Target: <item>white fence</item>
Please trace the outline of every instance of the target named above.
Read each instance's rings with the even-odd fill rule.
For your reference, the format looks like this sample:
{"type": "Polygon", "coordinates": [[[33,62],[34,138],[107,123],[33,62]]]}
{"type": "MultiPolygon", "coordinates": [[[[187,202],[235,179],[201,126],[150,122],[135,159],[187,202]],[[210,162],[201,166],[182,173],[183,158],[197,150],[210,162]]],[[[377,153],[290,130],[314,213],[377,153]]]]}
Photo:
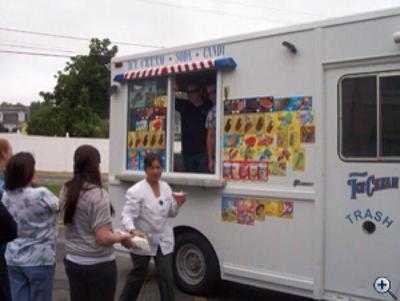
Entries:
{"type": "Polygon", "coordinates": [[[8,140],[12,146],[14,153],[25,151],[32,153],[34,155],[36,162],[36,170],[40,171],[57,172],[73,172],[73,155],[75,151],[80,145],[88,144],[97,148],[101,155],[101,173],[108,173],[109,167],[109,139],[103,139],[77,138],[62,137],[32,136],[23,135],[18,133],[14,134],[5,134],[1,133],[0,137],[8,140]]]}

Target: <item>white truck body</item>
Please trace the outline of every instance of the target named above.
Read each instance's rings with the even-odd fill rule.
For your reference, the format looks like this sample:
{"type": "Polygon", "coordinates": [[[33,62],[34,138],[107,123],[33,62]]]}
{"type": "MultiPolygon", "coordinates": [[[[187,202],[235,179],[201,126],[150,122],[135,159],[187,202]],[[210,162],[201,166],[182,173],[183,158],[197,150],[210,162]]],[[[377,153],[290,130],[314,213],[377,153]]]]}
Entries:
{"type": "MultiPolygon", "coordinates": [[[[188,193],[187,200],[177,218],[170,220],[175,228],[199,233],[207,239],[217,255],[222,279],[323,300],[392,300],[390,293],[379,294],[374,288],[374,281],[380,276],[390,278],[393,294],[400,288],[400,241],[397,236],[400,232],[400,193],[398,185],[400,166],[396,156],[385,156],[348,158],[342,155],[341,138],[346,129],[342,128],[342,79],[371,76],[379,80],[384,77],[400,75],[400,45],[394,41],[394,34],[400,30],[400,9],[392,9],[320,22],[261,32],[137,55],[115,58],[112,63],[112,84],[119,88],[111,97],[109,190],[113,204],[117,210],[116,223],[124,203],[124,194],[131,185],[143,177],[143,172],[127,170],[127,148],[128,80],[118,84],[113,80],[116,75],[139,68],[160,66],[193,60],[196,52],[203,59],[219,57],[232,57],[237,65],[235,71],[217,71],[217,139],[216,172],[212,175],[173,173],[168,159],[163,179],[188,193]],[[223,178],[224,144],[224,101],[261,96],[283,97],[298,96],[311,96],[315,130],[315,142],[303,144],[305,162],[302,171],[291,169],[289,162],[285,176],[269,175],[268,181],[235,181],[223,178]],[[265,221],[251,221],[249,225],[223,220],[221,216],[221,203],[224,196],[287,201],[293,205],[293,213],[287,218],[267,214],[265,221]],[[377,228],[367,234],[365,221],[371,221],[377,228]],[[286,40],[298,50],[295,54],[282,44],[286,40]]],[[[168,75],[168,113],[172,107],[173,75],[168,75]]],[[[172,133],[167,135],[167,157],[172,151],[172,133]]],[[[167,131],[172,132],[172,114],[167,114],[167,131]]],[[[383,122],[378,115],[378,125],[383,122]]]]}

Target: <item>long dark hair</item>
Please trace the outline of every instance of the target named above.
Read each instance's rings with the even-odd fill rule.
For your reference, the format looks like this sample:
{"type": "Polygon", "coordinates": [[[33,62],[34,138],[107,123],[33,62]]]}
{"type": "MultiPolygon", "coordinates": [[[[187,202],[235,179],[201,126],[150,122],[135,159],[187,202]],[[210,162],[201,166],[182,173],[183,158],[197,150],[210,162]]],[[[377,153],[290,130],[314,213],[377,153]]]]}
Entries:
{"type": "Polygon", "coordinates": [[[10,158],[6,165],[4,181],[5,181],[5,190],[12,191],[20,188],[24,188],[31,184],[35,171],[35,160],[32,154],[25,152],[20,152],[10,158]]]}
{"type": "Polygon", "coordinates": [[[65,211],[63,220],[65,224],[71,224],[75,213],[81,191],[93,189],[93,185],[96,187],[102,188],[100,168],[100,153],[95,147],[88,145],[82,145],[74,152],[74,169],[73,178],[65,184],[66,191],[65,202],[65,211]],[[83,184],[92,184],[92,187],[85,188],[83,184]]]}

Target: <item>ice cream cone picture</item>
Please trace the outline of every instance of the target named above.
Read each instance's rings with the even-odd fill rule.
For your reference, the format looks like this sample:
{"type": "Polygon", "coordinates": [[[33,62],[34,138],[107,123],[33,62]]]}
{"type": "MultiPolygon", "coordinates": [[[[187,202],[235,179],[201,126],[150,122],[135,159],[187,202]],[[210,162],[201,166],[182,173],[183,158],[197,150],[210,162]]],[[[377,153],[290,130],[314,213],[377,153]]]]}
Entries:
{"type": "Polygon", "coordinates": [[[292,158],[292,163],[293,171],[304,171],[305,169],[305,151],[303,148],[299,148],[294,151],[292,158]]]}
{"type": "Polygon", "coordinates": [[[311,125],[307,126],[305,126],[301,127],[301,142],[304,143],[314,143],[315,141],[315,126],[311,125]]]}

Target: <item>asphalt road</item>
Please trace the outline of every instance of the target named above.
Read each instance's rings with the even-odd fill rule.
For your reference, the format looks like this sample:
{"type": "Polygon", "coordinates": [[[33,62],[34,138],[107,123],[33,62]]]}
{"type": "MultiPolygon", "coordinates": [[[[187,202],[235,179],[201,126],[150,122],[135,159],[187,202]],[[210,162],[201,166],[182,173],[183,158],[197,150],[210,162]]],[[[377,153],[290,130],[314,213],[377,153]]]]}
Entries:
{"type": "MultiPolygon", "coordinates": [[[[222,282],[220,289],[215,296],[207,298],[192,296],[186,294],[177,289],[176,290],[176,301],[228,301],[250,300],[253,301],[277,300],[288,301],[307,301],[312,299],[303,298],[285,294],[263,290],[230,282],[222,282]]],[[[69,301],[68,281],[64,269],[63,261],[64,253],[63,234],[61,230],[58,246],[57,244],[57,262],[53,294],[55,301],[69,301]]],[[[150,271],[148,279],[142,290],[138,301],[159,301],[159,298],[155,272],[151,270],[150,271]]],[[[117,296],[119,296],[126,277],[131,267],[130,257],[126,254],[117,252],[118,278],[117,296]]]]}
{"type": "MultiPolygon", "coordinates": [[[[176,288],[176,301],[237,301],[241,300],[262,301],[268,300],[279,301],[307,301],[312,299],[310,299],[264,290],[229,282],[223,281],[218,291],[215,296],[207,298],[192,296],[185,294],[176,288]]],[[[63,232],[61,227],[57,248],[57,261],[53,294],[53,301],[69,301],[69,292],[68,281],[64,269],[63,259],[64,253],[63,232]]],[[[126,277],[131,267],[130,258],[126,253],[116,253],[118,270],[118,284],[116,296],[116,301],[120,293],[126,277]]],[[[142,289],[139,301],[159,301],[158,291],[155,273],[150,270],[148,280],[142,289]]],[[[63,175],[45,174],[39,175],[41,184],[60,184],[65,182],[71,176],[68,174],[63,175]]]]}

